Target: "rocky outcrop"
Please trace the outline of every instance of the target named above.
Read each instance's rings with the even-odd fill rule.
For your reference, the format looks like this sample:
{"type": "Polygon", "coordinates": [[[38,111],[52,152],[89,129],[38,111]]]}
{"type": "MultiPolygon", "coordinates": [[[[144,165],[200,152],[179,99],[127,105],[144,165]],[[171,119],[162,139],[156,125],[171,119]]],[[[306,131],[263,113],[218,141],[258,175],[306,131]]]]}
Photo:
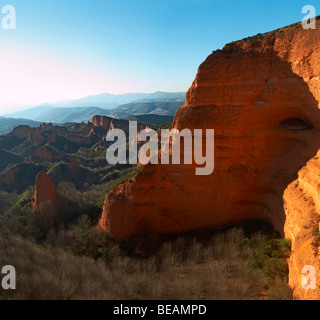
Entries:
{"type": "Polygon", "coordinates": [[[45,171],[42,171],[37,174],[35,184],[34,203],[34,207],[36,207],[41,204],[50,201],[54,204],[53,205],[57,204],[60,198],[59,194],[56,189],[53,183],[45,171]]]}
{"type": "Polygon", "coordinates": [[[30,132],[31,132],[34,130],[28,126],[24,125],[20,125],[12,130],[12,132],[7,135],[9,136],[13,136],[21,139],[25,139],[29,137],[30,132]]]}
{"type": "Polygon", "coordinates": [[[127,133],[129,132],[129,120],[115,119],[105,116],[101,116],[97,115],[92,118],[92,123],[95,127],[99,127],[107,130],[106,132],[113,129],[120,129],[127,133]]]}
{"type": "Polygon", "coordinates": [[[75,143],[81,145],[90,145],[91,143],[91,141],[89,137],[73,134],[68,134],[65,139],[69,142],[75,143]]]}
{"type": "Polygon", "coordinates": [[[81,132],[81,134],[87,135],[91,134],[95,134],[95,127],[92,123],[88,121],[88,123],[82,128],[80,132],[81,132]]]}
{"type": "Polygon", "coordinates": [[[289,185],[285,191],[284,196],[284,206],[286,214],[285,235],[292,240],[292,254],[289,261],[289,283],[294,289],[294,299],[320,299],[320,292],[319,287],[320,281],[319,258],[320,236],[319,232],[320,212],[320,185],[319,181],[320,171],[319,151],[317,155],[309,161],[306,166],[299,171],[298,178],[289,185]],[[316,270],[316,280],[315,278],[316,289],[311,289],[307,290],[302,287],[302,280],[307,274],[302,272],[304,266],[313,266],[316,270]]]}
{"type": "Polygon", "coordinates": [[[42,147],[34,150],[31,153],[25,160],[25,162],[31,162],[38,163],[49,162],[70,161],[70,162],[74,160],[75,158],[58,151],[53,148],[49,146],[46,145],[42,147]]]}
{"type": "Polygon", "coordinates": [[[105,129],[109,129],[110,125],[112,121],[112,118],[108,118],[110,117],[95,115],[92,119],[92,124],[96,127],[101,127],[105,129]]]}
{"type": "Polygon", "coordinates": [[[25,191],[29,187],[33,185],[36,177],[37,173],[45,169],[44,165],[33,163],[20,163],[15,165],[11,165],[4,170],[0,174],[0,189],[3,191],[21,193],[25,191]]]}
{"type": "Polygon", "coordinates": [[[290,284],[294,289],[296,299],[319,297],[319,289],[307,291],[301,288],[301,270],[304,263],[314,265],[320,275],[317,252],[313,255],[312,243],[314,235],[307,232],[311,218],[316,219],[314,230],[318,233],[317,182],[319,161],[317,155],[320,145],[320,112],[319,108],[320,94],[320,26],[315,30],[304,30],[300,23],[262,35],[231,43],[211,54],[199,68],[195,79],[186,96],[186,102],[176,113],[173,125],[174,129],[215,129],[215,169],[211,176],[195,176],[195,164],[185,165],[146,165],[134,179],[117,187],[106,196],[100,226],[120,238],[125,238],[138,234],[175,234],[197,230],[219,227],[252,218],[259,218],[270,222],[279,232],[293,241],[293,250],[290,262],[290,284]]]}
{"type": "Polygon", "coordinates": [[[43,124],[39,126],[45,131],[53,131],[55,128],[52,123],[48,123],[47,125],[47,123],[43,123],[43,124]]]}
{"type": "Polygon", "coordinates": [[[46,137],[44,136],[42,127],[37,127],[39,128],[36,128],[30,132],[28,140],[32,142],[36,147],[43,145],[46,141],[46,137]]]}
{"type": "Polygon", "coordinates": [[[54,132],[53,132],[48,136],[47,140],[47,144],[49,145],[54,144],[57,140],[57,134],[54,132]]]}
{"type": "Polygon", "coordinates": [[[0,148],[7,149],[5,150],[10,150],[14,147],[20,144],[24,141],[28,139],[29,135],[32,131],[33,129],[28,126],[24,125],[20,125],[12,130],[11,132],[4,136],[0,136],[0,148]]]}

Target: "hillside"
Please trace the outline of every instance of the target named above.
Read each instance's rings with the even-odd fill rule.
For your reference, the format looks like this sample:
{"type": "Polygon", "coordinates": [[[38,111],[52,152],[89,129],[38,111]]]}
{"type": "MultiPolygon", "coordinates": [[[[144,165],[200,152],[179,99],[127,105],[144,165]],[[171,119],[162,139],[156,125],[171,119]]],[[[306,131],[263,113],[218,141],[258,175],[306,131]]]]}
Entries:
{"type": "Polygon", "coordinates": [[[59,124],[75,122],[76,123],[86,122],[91,119],[94,115],[98,114],[103,115],[108,115],[111,113],[107,110],[96,107],[79,107],[61,108],[56,107],[51,109],[35,117],[35,121],[48,122],[59,123],[59,124]]]}
{"type": "Polygon", "coordinates": [[[34,120],[42,114],[52,109],[54,107],[53,106],[48,104],[44,104],[42,105],[33,107],[25,109],[26,110],[17,111],[9,114],[5,114],[4,116],[6,119],[11,118],[18,119],[16,118],[21,118],[25,119],[34,120]]]}
{"type": "Polygon", "coordinates": [[[111,109],[121,105],[126,104],[131,102],[147,100],[153,100],[164,101],[170,99],[179,99],[184,100],[186,92],[162,92],[158,91],[153,93],[129,93],[116,95],[107,93],[96,95],[89,96],[81,99],[74,100],[61,102],[54,104],[55,107],[88,107],[93,106],[98,107],[104,109],[111,109]]]}
{"type": "MultiPolygon", "coordinates": [[[[91,120],[93,116],[98,114],[114,118],[128,118],[134,115],[147,115],[163,116],[168,117],[161,119],[159,116],[154,123],[163,124],[163,120],[167,122],[172,121],[174,115],[183,102],[184,101],[164,101],[142,102],[133,103],[122,105],[114,109],[110,110],[100,108],[91,106],[92,107],[45,107],[42,111],[41,107],[32,108],[32,109],[20,112],[22,115],[33,118],[35,120],[19,119],[15,119],[0,117],[0,126],[3,122],[3,125],[0,130],[0,134],[4,134],[9,132],[16,126],[25,124],[31,127],[37,127],[41,122],[58,124],[87,122],[91,120]],[[164,120],[169,118],[169,121],[164,120]]],[[[155,121],[156,117],[153,118],[155,121]]]]}
{"type": "MultiPolygon", "coordinates": [[[[34,184],[34,180],[38,172],[43,170],[47,171],[55,184],[62,182],[68,182],[79,188],[108,183],[112,180],[120,179],[122,174],[126,174],[127,166],[110,166],[105,159],[106,149],[112,143],[104,141],[109,129],[116,128],[122,129],[127,133],[129,129],[129,120],[112,118],[100,114],[92,117],[91,121],[67,124],[63,126],[43,123],[37,127],[21,126],[16,127],[9,133],[0,137],[0,191],[22,193],[34,184]]],[[[172,117],[164,117],[151,115],[143,117],[137,117],[133,120],[138,121],[139,131],[148,126],[156,130],[164,122],[172,121],[172,117]]],[[[55,109],[71,111],[63,116],[70,117],[74,113],[74,108],[53,108],[47,112],[53,116],[55,109]]],[[[87,108],[82,108],[86,112],[87,108]]],[[[101,109],[93,108],[97,111],[101,109]]]]}
{"type": "Polygon", "coordinates": [[[131,115],[138,115],[151,114],[165,116],[173,116],[176,112],[182,105],[184,101],[178,100],[180,101],[163,101],[143,102],[139,102],[126,104],[113,109],[113,113],[119,113],[119,114],[123,113],[131,115]]]}
{"type": "Polygon", "coordinates": [[[0,149],[0,171],[6,168],[7,168],[8,165],[12,165],[17,164],[23,162],[23,158],[20,156],[9,151],[2,149],[0,149]]]}
{"type": "Polygon", "coordinates": [[[16,127],[22,125],[26,125],[32,127],[36,127],[40,125],[40,122],[27,119],[19,118],[10,118],[0,117],[0,135],[2,135],[6,134],[10,132],[16,127]]]}
{"type": "Polygon", "coordinates": [[[169,123],[173,121],[174,116],[170,115],[162,115],[148,114],[142,115],[144,114],[140,115],[135,115],[127,117],[127,120],[132,121],[136,121],[145,124],[157,126],[161,126],[165,124],[169,123]]]}

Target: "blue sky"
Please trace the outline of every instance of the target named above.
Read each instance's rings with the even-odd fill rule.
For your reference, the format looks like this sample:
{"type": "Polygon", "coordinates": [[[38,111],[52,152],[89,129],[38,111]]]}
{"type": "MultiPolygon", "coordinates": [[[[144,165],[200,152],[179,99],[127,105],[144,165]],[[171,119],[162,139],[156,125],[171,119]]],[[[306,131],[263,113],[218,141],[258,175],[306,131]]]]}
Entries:
{"type": "Polygon", "coordinates": [[[301,20],[303,16],[301,12],[303,6],[310,4],[320,11],[320,1],[292,0],[271,1],[242,0],[223,1],[213,0],[4,0],[0,0],[0,8],[7,4],[15,6],[17,30],[0,30],[0,110],[0,114],[21,105],[32,105],[76,98],[106,92],[112,93],[170,91],[185,91],[190,87],[200,63],[214,50],[221,48],[228,42],[282,27],[301,20]]]}

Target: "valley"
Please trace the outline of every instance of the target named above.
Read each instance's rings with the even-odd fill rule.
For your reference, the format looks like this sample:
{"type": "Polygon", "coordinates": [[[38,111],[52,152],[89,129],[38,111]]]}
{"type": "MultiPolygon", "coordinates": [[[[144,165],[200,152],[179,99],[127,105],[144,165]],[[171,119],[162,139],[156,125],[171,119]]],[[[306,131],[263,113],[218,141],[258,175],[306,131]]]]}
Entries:
{"type": "MultiPolygon", "coordinates": [[[[218,26],[205,33],[205,26],[217,21],[204,11],[196,17],[197,11],[191,10],[189,15],[165,1],[156,3],[169,16],[163,25],[165,32],[161,35],[155,8],[133,24],[127,24],[122,7],[112,25],[99,33],[103,19],[92,20],[90,26],[75,27],[66,29],[53,24],[49,52],[39,60],[38,51],[3,50],[3,54],[14,67],[6,79],[2,74],[0,101],[4,115],[0,117],[0,266],[12,266],[18,286],[0,286],[0,300],[86,300],[91,299],[120,300],[320,300],[319,280],[320,230],[320,111],[320,63],[320,17],[314,20],[315,28],[304,28],[300,21],[281,28],[275,23],[257,28],[252,37],[253,20],[248,29],[242,29],[243,19],[236,25],[241,31],[235,39],[235,30],[213,43],[212,35],[221,34],[218,26]],[[54,39],[65,39],[59,44],[67,60],[60,59],[54,39]],[[171,9],[185,18],[177,22],[169,13],[171,9]],[[105,92],[104,88],[116,92],[136,92],[116,94],[106,93],[89,95],[93,92],[105,92]],[[173,92],[153,91],[156,85],[160,88],[175,88],[173,92]],[[187,82],[190,88],[187,92],[179,91],[187,82]],[[136,30],[144,33],[144,37],[135,37],[136,30]],[[151,41],[158,32],[160,43],[151,41]],[[17,102],[10,95],[17,90],[17,102]],[[176,33],[182,24],[185,28],[182,33],[176,33]],[[150,17],[148,29],[143,24],[150,17]],[[193,82],[188,80],[193,69],[193,82]]],[[[96,14],[110,15],[110,2],[93,2],[96,14]]],[[[174,307],[163,308],[167,314],[185,312],[174,307]]],[[[24,35],[24,30],[13,36],[11,44],[24,35]]],[[[196,2],[202,9],[209,5],[208,1],[196,2]]],[[[38,41],[39,57],[45,44],[38,41]]]]}

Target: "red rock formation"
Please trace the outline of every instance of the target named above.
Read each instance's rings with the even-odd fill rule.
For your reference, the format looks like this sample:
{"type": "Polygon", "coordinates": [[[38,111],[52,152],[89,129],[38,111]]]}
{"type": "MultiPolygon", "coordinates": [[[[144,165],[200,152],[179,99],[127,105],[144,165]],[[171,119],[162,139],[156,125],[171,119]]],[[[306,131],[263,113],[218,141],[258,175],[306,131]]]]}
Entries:
{"type": "Polygon", "coordinates": [[[39,204],[44,203],[48,201],[52,201],[54,204],[58,202],[60,197],[53,183],[45,171],[42,171],[37,174],[35,184],[34,203],[34,207],[37,207],[39,204]]]}
{"type": "Polygon", "coordinates": [[[280,233],[293,240],[293,252],[290,261],[290,284],[294,289],[296,299],[319,298],[319,289],[307,291],[301,288],[301,269],[304,264],[314,265],[320,275],[318,256],[311,255],[313,237],[308,228],[318,223],[319,207],[317,178],[319,174],[320,163],[316,155],[320,147],[320,51],[317,47],[320,42],[320,27],[319,22],[316,30],[304,30],[299,23],[276,31],[228,44],[224,49],[213,52],[199,68],[197,75],[186,97],[186,102],[176,113],[173,125],[174,129],[215,129],[215,169],[213,174],[208,176],[195,176],[195,165],[148,165],[132,180],[117,187],[106,198],[100,225],[118,238],[124,238],[141,233],[175,234],[190,231],[223,226],[250,218],[258,218],[271,222],[280,233]],[[300,177],[295,181],[298,171],[300,177]]]}
{"type": "Polygon", "coordinates": [[[88,123],[82,128],[80,132],[82,132],[80,133],[86,135],[90,134],[90,135],[95,133],[94,128],[95,130],[95,126],[92,123],[88,121],[88,123]]]}
{"type": "Polygon", "coordinates": [[[43,123],[43,124],[39,126],[45,131],[53,131],[55,127],[54,127],[52,123],[48,123],[47,125],[47,123],[43,123]]]}
{"type": "Polygon", "coordinates": [[[125,120],[115,120],[113,118],[108,129],[108,131],[116,129],[119,129],[123,131],[127,134],[129,131],[129,122],[125,120]]]}
{"type": "Polygon", "coordinates": [[[34,129],[29,133],[29,137],[28,140],[33,142],[32,143],[36,146],[40,146],[46,142],[46,139],[44,135],[43,136],[43,131],[45,131],[41,128],[43,127],[39,127],[34,129]]]}
{"type": "Polygon", "coordinates": [[[108,130],[111,131],[109,130],[114,130],[115,128],[113,123],[112,120],[108,130]]]}
{"type": "Polygon", "coordinates": [[[24,161],[29,162],[41,162],[57,160],[62,160],[66,158],[65,155],[56,151],[54,151],[50,149],[46,146],[44,146],[40,148],[33,151],[32,152],[30,156],[24,161]]]}
{"type": "Polygon", "coordinates": [[[107,129],[107,131],[117,128],[122,130],[126,133],[128,133],[129,129],[129,122],[126,120],[122,120],[114,119],[109,117],[96,115],[92,119],[92,124],[96,127],[100,127],[104,129],[107,129]]]}
{"type": "Polygon", "coordinates": [[[43,163],[44,162],[53,162],[65,160],[66,161],[78,161],[78,159],[71,156],[67,156],[67,155],[52,148],[46,145],[42,147],[34,150],[31,153],[25,160],[25,162],[43,163]]]}
{"type": "Polygon", "coordinates": [[[105,116],[101,116],[97,115],[92,118],[92,124],[96,127],[101,127],[105,129],[109,129],[110,125],[112,121],[112,119],[105,116]]]}
{"type": "Polygon", "coordinates": [[[320,281],[319,258],[319,248],[320,242],[319,229],[320,195],[319,191],[320,160],[319,162],[320,150],[317,156],[310,160],[305,167],[299,171],[298,179],[292,182],[285,191],[284,196],[284,206],[286,214],[285,235],[292,240],[292,254],[289,261],[289,283],[294,289],[294,299],[320,299],[320,292],[319,287],[320,281]],[[305,290],[302,286],[302,279],[307,275],[302,273],[302,270],[305,265],[314,266],[316,270],[316,290],[305,290]]]}
{"type": "Polygon", "coordinates": [[[9,137],[13,136],[17,137],[21,139],[26,139],[28,138],[30,134],[34,129],[33,129],[28,126],[24,125],[20,125],[12,130],[12,132],[8,134],[9,137]]]}
{"type": "Polygon", "coordinates": [[[79,144],[90,145],[91,143],[91,141],[89,137],[77,135],[75,134],[70,134],[65,137],[67,141],[79,144]]]}
{"type": "Polygon", "coordinates": [[[47,144],[49,145],[55,143],[57,139],[57,134],[54,132],[52,132],[47,139],[47,144]]]}

